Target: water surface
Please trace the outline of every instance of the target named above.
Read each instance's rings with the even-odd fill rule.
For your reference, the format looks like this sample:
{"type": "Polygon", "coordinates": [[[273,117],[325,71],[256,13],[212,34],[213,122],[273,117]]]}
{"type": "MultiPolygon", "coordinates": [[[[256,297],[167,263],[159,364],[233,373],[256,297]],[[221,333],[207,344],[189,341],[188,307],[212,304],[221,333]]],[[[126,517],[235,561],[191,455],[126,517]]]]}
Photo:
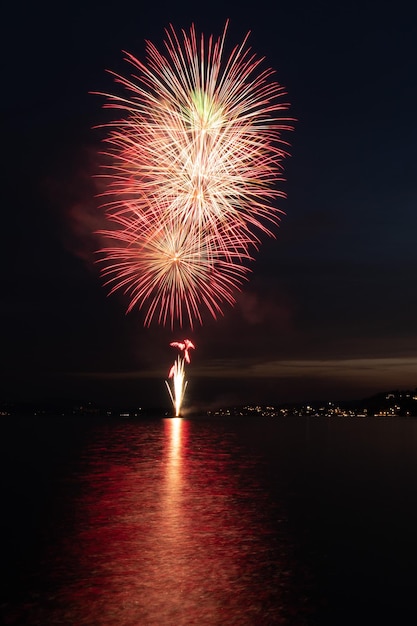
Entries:
{"type": "Polygon", "coordinates": [[[2,454],[4,516],[2,536],[6,582],[2,595],[3,620],[6,624],[39,625],[224,625],[316,625],[369,624],[390,617],[394,623],[413,624],[417,615],[414,603],[417,590],[416,546],[417,498],[417,420],[335,419],[259,419],[197,420],[166,419],[73,421],[58,417],[54,419],[19,419],[7,425],[2,454]]]}

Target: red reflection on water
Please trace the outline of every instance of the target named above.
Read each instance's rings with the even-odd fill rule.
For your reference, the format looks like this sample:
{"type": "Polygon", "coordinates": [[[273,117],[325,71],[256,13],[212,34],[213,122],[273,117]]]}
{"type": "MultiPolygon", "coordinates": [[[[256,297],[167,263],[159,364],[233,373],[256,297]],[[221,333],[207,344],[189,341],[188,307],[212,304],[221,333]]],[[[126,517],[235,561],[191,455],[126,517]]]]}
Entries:
{"type": "Polygon", "coordinates": [[[181,478],[181,473],[183,457],[182,458],[183,448],[183,439],[186,435],[186,431],[188,424],[183,422],[182,418],[178,417],[175,417],[164,421],[164,429],[166,446],[165,453],[167,461],[166,466],[166,479],[170,488],[175,490],[179,485],[181,478]]]}
{"type": "Polygon", "coordinates": [[[265,521],[266,497],[253,477],[253,469],[234,447],[234,442],[212,428],[207,431],[182,418],[171,418],[161,422],[137,423],[111,430],[98,432],[96,441],[86,450],[85,462],[80,475],[75,478],[79,492],[73,503],[74,516],[65,539],[50,557],[49,566],[51,574],[49,599],[31,606],[32,623],[67,623],[79,626],[98,623],[102,626],[138,625],[173,626],[230,624],[249,625],[260,623],[282,624],[282,590],[287,583],[288,573],[282,564],[281,548],[277,549],[277,537],[265,521]]]}
{"type": "Polygon", "coordinates": [[[163,474],[161,500],[162,508],[162,518],[160,524],[161,531],[167,541],[171,541],[175,536],[175,541],[180,540],[178,529],[182,535],[185,522],[182,518],[182,508],[184,461],[183,456],[184,442],[186,435],[187,423],[184,424],[182,418],[176,417],[164,421],[164,445],[163,474]]]}

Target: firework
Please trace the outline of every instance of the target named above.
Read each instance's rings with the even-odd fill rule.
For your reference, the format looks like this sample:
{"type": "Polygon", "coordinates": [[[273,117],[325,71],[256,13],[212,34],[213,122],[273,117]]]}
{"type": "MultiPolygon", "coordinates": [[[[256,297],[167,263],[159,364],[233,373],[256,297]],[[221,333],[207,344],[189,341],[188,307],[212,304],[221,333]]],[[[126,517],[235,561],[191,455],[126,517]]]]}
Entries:
{"type": "Polygon", "coordinates": [[[165,382],[175,411],[175,417],[179,417],[181,414],[182,405],[187,384],[185,377],[185,362],[190,363],[189,349],[195,349],[194,345],[190,340],[186,339],[182,342],[171,342],[170,345],[179,349],[179,351],[184,353],[184,357],[178,356],[171,368],[167,377],[172,380],[172,390],[168,381],[165,382]]]}
{"type": "Polygon", "coordinates": [[[225,304],[233,305],[235,293],[246,279],[249,271],[248,264],[259,245],[263,234],[272,235],[281,215],[275,203],[284,195],[275,184],[282,179],[282,161],[288,147],[281,137],[282,131],[290,129],[290,120],[280,114],[289,107],[282,99],[284,89],[271,79],[272,70],[259,68],[263,59],[255,58],[247,44],[247,38],[227,56],[224,51],[227,24],[221,37],[198,38],[194,27],[178,36],[172,27],[166,31],[165,52],[161,52],[151,43],[147,41],[147,62],[143,63],[129,53],[126,58],[134,70],[130,78],[114,75],[115,79],[125,90],[125,96],[107,95],[107,107],[120,111],[123,116],[108,125],[106,154],[111,158],[104,176],[108,183],[103,204],[111,227],[102,233],[108,241],[101,251],[104,275],[111,292],[122,289],[130,298],[129,311],[135,307],[145,310],[145,326],[154,320],[163,325],[202,323],[202,309],[217,318],[225,304]]]}
{"type": "Polygon", "coordinates": [[[182,342],[171,342],[170,345],[172,347],[176,347],[181,351],[184,353],[184,360],[188,363],[190,363],[190,357],[189,350],[191,349],[195,349],[194,345],[190,340],[186,339],[182,342]]]}
{"type": "Polygon", "coordinates": [[[233,305],[235,301],[233,294],[247,278],[248,268],[240,262],[244,258],[250,261],[250,256],[243,249],[239,250],[240,240],[236,240],[234,251],[230,250],[227,258],[217,249],[213,234],[209,236],[195,228],[177,228],[173,222],[157,221],[156,216],[148,223],[136,215],[119,215],[117,221],[121,224],[118,229],[101,233],[112,244],[102,250],[107,261],[103,273],[111,293],[122,288],[130,300],[128,312],[136,306],[146,309],[144,324],[148,327],[155,316],[160,324],[177,321],[182,327],[187,321],[192,329],[195,319],[202,323],[200,309],[203,305],[215,317],[222,313],[222,306],[225,302],[233,305]]]}

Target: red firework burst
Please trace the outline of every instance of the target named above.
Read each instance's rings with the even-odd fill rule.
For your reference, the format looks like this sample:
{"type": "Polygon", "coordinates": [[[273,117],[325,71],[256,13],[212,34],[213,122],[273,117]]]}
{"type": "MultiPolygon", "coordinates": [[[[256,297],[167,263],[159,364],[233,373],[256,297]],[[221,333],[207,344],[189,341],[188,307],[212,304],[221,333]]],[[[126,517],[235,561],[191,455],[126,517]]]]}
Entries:
{"type": "Polygon", "coordinates": [[[248,272],[245,264],[251,257],[251,250],[258,247],[260,234],[272,235],[281,213],[276,206],[277,199],[285,195],[275,185],[281,179],[282,161],[288,145],[281,138],[282,131],[291,129],[290,120],[280,115],[289,105],[282,101],[283,88],[271,79],[272,70],[260,70],[261,59],[255,57],[247,46],[247,38],[225,58],[224,51],[226,27],[221,38],[198,38],[193,25],[188,34],[183,30],[181,39],[172,27],[166,31],[165,53],[160,53],[152,43],[147,42],[147,63],[143,63],[128,53],[127,60],[135,69],[130,79],[115,75],[115,80],[127,90],[127,97],[107,95],[107,107],[121,110],[125,116],[108,125],[107,151],[112,161],[105,175],[108,182],[105,207],[108,219],[115,227],[105,232],[114,244],[102,249],[103,272],[112,290],[123,289],[130,297],[129,311],[136,306],[147,309],[145,320],[146,326],[154,319],[163,324],[202,322],[201,309],[208,309],[215,318],[225,303],[234,304],[233,293],[240,287],[248,272]]]}

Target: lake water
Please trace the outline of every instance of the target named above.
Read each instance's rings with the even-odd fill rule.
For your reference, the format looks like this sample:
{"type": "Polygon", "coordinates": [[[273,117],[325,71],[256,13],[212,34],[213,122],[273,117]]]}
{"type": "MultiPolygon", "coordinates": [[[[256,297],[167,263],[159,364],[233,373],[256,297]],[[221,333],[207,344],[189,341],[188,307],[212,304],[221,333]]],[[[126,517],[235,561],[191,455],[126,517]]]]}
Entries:
{"type": "Polygon", "coordinates": [[[417,623],[417,419],[302,418],[282,419],[177,419],[105,420],[32,417],[4,421],[1,447],[2,475],[2,570],[1,607],[3,624],[51,626],[175,626],[244,625],[332,626],[388,623],[405,625],[417,623]]]}

